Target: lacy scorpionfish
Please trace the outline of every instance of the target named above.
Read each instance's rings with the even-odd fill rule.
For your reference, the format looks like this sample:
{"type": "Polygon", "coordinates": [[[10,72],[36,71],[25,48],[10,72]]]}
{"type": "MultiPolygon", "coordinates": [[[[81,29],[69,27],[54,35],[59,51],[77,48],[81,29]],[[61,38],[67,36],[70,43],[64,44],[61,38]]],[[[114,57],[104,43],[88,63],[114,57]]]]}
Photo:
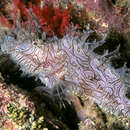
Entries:
{"type": "Polygon", "coordinates": [[[11,36],[6,36],[4,40],[4,44],[1,45],[2,51],[6,53],[9,53],[12,60],[19,65],[21,69],[25,74],[29,74],[30,76],[34,76],[38,77],[41,81],[43,83],[48,87],[48,89],[52,90],[57,87],[58,83],[61,83],[62,80],[65,85],[66,89],[72,91],[79,93],[85,93],[87,97],[91,100],[95,102],[100,106],[109,110],[114,112],[112,113],[121,113],[126,116],[129,116],[130,102],[125,96],[124,85],[119,76],[109,67],[100,60],[91,54],[89,47],[89,43],[85,42],[85,38],[89,36],[89,31],[75,36],[73,32],[69,32],[61,39],[55,38],[47,42],[43,42],[43,40],[36,40],[32,41],[30,37],[34,37],[34,34],[30,34],[23,30],[20,36],[24,35],[27,37],[23,40],[17,40],[11,36]]]}

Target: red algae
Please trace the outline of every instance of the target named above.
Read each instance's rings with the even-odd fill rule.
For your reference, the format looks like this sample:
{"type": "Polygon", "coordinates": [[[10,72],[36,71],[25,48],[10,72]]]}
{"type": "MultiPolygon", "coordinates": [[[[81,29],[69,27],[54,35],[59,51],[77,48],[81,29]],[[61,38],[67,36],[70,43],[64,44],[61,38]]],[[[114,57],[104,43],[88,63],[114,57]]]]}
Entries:
{"type": "Polygon", "coordinates": [[[42,8],[37,7],[39,6],[33,5],[30,3],[30,7],[31,7],[33,12],[38,20],[42,29],[48,34],[46,35],[53,36],[51,35],[55,34],[59,36],[61,36],[65,35],[66,29],[68,27],[70,27],[70,17],[69,12],[65,9],[62,10],[58,8],[54,8],[51,6],[46,5],[42,8]]]}
{"type": "Polygon", "coordinates": [[[6,26],[10,28],[11,27],[10,18],[14,27],[15,27],[19,26],[17,24],[19,23],[24,27],[31,23],[32,28],[33,27],[37,25],[34,24],[40,25],[39,29],[43,30],[49,36],[56,35],[60,37],[64,36],[66,33],[66,29],[69,28],[70,28],[70,17],[69,13],[67,9],[62,9],[51,6],[53,5],[46,4],[42,7],[40,7],[40,0],[31,2],[28,2],[28,6],[24,3],[19,0],[12,0],[12,4],[10,4],[11,8],[11,9],[8,10],[7,13],[10,14],[9,17],[7,17],[2,14],[1,15],[0,20],[1,24],[6,26]]]}
{"type": "Polygon", "coordinates": [[[11,24],[9,22],[7,18],[2,15],[0,15],[0,24],[5,27],[11,28],[11,24]]]}

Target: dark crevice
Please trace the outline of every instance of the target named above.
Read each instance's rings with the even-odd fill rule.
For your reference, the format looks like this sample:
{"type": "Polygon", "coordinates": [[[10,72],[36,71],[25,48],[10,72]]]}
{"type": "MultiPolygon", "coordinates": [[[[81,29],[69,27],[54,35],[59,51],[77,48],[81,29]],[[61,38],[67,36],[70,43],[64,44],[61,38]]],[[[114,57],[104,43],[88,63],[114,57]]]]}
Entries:
{"type": "MultiPolygon", "coordinates": [[[[123,66],[126,62],[127,67],[130,68],[130,57],[129,59],[130,55],[129,53],[130,47],[128,45],[130,44],[128,43],[129,41],[125,38],[123,34],[119,33],[115,30],[112,28],[108,34],[106,40],[105,38],[105,43],[102,45],[100,45],[94,49],[94,53],[98,54],[99,55],[103,55],[106,50],[108,50],[108,54],[116,50],[118,46],[120,46],[119,49],[120,50],[116,53],[120,55],[120,56],[121,57],[112,55],[112,59],[111,57],[110,60],[112,63],[112,65],[115,69],[123,67],[123,66]]],[[[108,58],[109,60],[109,57],[108,58]]]]}
{"type": "Polygon", "coordinates": [[[24,78],[24,76],[20,76],[22,75],[22,71],[20,71],[18,66],[12,61],[10,59],[8,55],[1,55],[0,58],[0,73],[1,71],[3,78],[4,76],[5,81],[8,85],[13,84],[19,86],[19,87],[27,90],[30,91],[34,88],[38,86],[44,85],[39,81],[41,80],[37,80],[37,82],[34,80],[36,80],[35,77],[29,77],[27,74],[24,78]]]}
{"type": "Polygon", "coordinates": [[[110,0],[113,2],[111,3],[115,5],[116,4],[116,0],[110,0]]]}

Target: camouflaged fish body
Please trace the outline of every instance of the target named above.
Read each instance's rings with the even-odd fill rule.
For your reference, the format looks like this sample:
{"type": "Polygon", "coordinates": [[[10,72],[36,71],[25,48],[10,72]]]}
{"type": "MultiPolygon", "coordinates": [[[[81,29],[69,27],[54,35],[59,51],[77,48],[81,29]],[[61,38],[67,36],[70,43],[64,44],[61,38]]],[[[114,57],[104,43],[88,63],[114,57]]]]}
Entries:
{"type": "Polygon", "coordinates": [[[39,78],[41,82],[45,83],[47,87],[51,90],[56,87],[59,81],[64,81],[62,82],[69,85],[65,87],[70,91],[74,91],[78,93],[85,93],[87,97],[91,100],[95,102],[100,106],[114,113],[121,113],[124,115],[129,116],[130,102],[125,96],[124,85],[117,74],[109,67],[103,63],[103,62],[92,55],[88,46],[90,44],[84,41],[89,34],[87,32],[79,36],[75,36],[69,33],[61,39],[53,40],[47,43],[40,40],[35,40],[41,43],[31,41],[30,39],[26,39],[25,42],[20,44],[16,41],[11,41],[8,36],[8,42],[6,41],[2,46],[3,51],[10,54],[11,59],[16,62],[20,66],[22,71],[26,74],[30,74],[31,76],[35,76],[39,78]]]}

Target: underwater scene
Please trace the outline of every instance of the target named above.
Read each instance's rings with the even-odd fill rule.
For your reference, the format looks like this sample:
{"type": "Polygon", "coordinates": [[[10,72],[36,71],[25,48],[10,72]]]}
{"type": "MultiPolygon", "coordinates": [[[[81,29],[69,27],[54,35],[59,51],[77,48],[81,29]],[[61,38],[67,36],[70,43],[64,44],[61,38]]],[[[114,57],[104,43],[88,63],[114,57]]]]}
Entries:
{"type": "Polygon", "coordinates": [[[0,130],[130,130],[130,0],[0,0],[0,130]]]}

